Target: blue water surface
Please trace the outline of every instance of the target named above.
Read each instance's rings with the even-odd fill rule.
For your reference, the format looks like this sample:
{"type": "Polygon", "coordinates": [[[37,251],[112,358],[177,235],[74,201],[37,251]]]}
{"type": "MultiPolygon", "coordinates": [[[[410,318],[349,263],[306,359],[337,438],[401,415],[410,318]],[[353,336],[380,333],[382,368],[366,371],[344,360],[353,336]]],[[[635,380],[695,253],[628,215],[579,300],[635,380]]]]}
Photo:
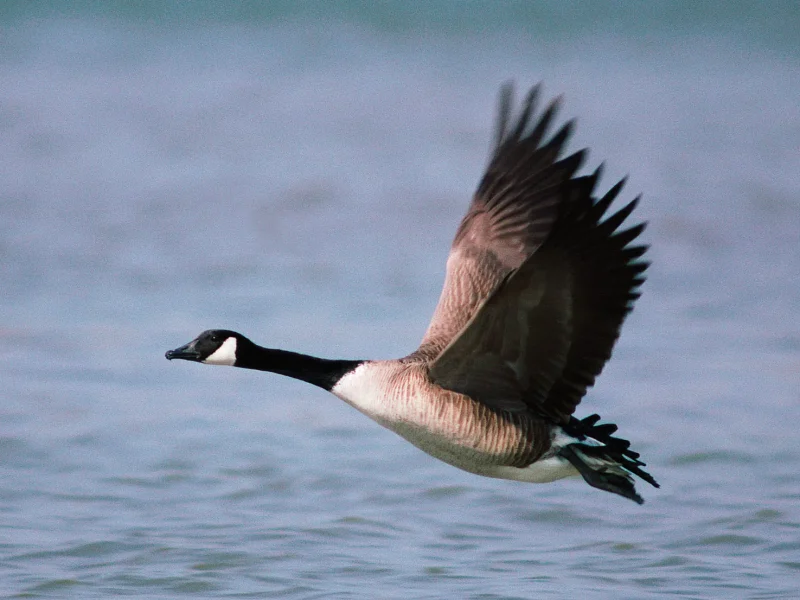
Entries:
{"type": "Polygon", "coordinates": [[[797,598],[800,578],[800,484],[797,424],[800,418],[800,10],[794,2],[501,3],[497,2],[185,3],[6,2],[0,10],[0,535],[0,596],[104,599],[118,595],[171,598],[797,598]],[[604,189],[628,173],[624,198],[644,193],[637,215],[649,221],[650,276],[608,367],[577,411],[617,422],[663,487],[639,487],[647,501],[643,508],[574,480],[539,486],[479,478],[435,461],[320,390],[276,375],[166,362],[162,354],[211,326],[238,329],[262,344],[332,357],[397,357],[416,348],[438,297],[449,243],[485,165],[498,87],[511,77],[523,88],[543,80],[546,95],[564,94],[563,118],[580,117],[571,148],[591,147],[588,170],[605,160],[604,189]]]}

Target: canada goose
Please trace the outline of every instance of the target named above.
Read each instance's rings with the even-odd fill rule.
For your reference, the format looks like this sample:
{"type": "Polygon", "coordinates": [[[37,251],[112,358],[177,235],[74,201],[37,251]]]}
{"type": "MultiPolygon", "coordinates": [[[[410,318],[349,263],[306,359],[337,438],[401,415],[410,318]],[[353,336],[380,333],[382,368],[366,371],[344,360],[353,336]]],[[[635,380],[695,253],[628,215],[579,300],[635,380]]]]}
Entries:
{"type": "Polygon", "coordinates": [[[643,503],[635,488],[632,474],[658,487],[626,440],[612,437],[617,425],[600,423],[598,414],[577,420],[572,413],[609,358],[623,322],[638,295],[648,263],[640,259],[648,247],[631,244],[645,228],[644,222],[620,231],[639,198],[602,220],[626,180],[622,179],[598,200],[592,196],[602,168],[587,176],[575,176],[587,150],[559,158],[575,122],[569,121],[548,139],[544,138],[561,102],[557,97],[534,124],[532,119],[540,85],[532,88],[512,124],[513,85],[507,83],[501,91],[495,142],[489,165],[450,248],[443,291],[419,349],[399,360],[328,360],[258,345],[233,330],[208,330],[186,345],[166,353],[167,358],[269,371],[305,381],[327,390],[429,454],[466,471],[485,476],[540,483],[580,474],[591,486],[643,503]]]}

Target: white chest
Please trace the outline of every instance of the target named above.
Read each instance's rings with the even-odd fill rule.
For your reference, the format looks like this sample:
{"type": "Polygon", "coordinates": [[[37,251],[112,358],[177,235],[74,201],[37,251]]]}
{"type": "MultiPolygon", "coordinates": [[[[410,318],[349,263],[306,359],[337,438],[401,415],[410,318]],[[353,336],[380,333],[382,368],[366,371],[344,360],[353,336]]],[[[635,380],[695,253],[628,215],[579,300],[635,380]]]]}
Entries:
{"type": "Polygon", "coordinates": [[[462,454],[475,452],[484,436],[480,424],[470,419],[459,418],[459,406],[440,397],[428,382],[425,374],[414,367],[400,363],[387,362],[383,363],[366,363],[341,379],[331,391],[338,397],[385,427],[395,432],[426,452],[449,463],[464,467],[455,459],[462,454]]]}
{"type": "Polygon", "coordinates": [[[368,416],[384,424],[396,417],[393,403],[389,401],[391,396],[388,381],[391,375],[382,363],[364,363],[338,381],[331,391],[336,396],[368,416]]]}

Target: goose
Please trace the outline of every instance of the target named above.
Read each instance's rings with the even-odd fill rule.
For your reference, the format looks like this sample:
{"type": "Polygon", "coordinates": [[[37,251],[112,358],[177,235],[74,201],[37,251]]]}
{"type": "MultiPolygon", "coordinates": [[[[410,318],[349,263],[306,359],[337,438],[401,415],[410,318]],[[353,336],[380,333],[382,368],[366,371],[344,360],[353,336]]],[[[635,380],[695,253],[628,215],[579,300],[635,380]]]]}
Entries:
{"type": "Polygon", "coordinates": [[[541,484],[579,475],[590,485],[642,504],[633,476],[659,487],[627,440],[615,437],[616,424],[601,422],[597,414],[578,419],[572,414],[609,359],[623,323],[636,300],[649,263],[641,259],[649,246],[634,243],[646,226],[644,222],[621,229],[640,199],[640,195],[608,217],[608,210],[625,183],[625,177],[598,198],[593,194],[604,165],[588,175],[576,176],[586,157],[586,149],[561,157],[576,122],[569,120],[551,136],[547,134],[561,104],[561,96],[551,101],[537,118],[533,117],[542,84],[534,86],[516,110],[512,82],[501,86],[496,132],[489,163],[450,247],[442,293],[419,348],[404,358],[392,360],[332,360],[258,345],[238,332],[222,329],[207,330],[182,347],[166,352],[166,358],[267,371],[307,382],[328,391],[435,458],[476,475],[541,484]]]}

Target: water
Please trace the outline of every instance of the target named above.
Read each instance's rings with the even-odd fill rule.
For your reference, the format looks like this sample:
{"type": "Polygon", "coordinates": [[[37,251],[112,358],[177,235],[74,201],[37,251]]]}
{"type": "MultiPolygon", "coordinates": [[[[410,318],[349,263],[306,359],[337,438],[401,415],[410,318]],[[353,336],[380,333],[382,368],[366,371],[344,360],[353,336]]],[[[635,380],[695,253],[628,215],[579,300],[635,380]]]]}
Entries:
{"type": "Polygon", "coordinates": [[[398,3],[287,4],[173,4],[19,3],[0,10],[0,487],[0,594],[6,597],[101,598],[127,594],[145,597],[408,598],[797,598],[800,578],[800,485],[797,423],[800,418],[800,49],[796,5],[679,3],[570,5],[551,4],[430,3],[417,11],[398,3]],[[642,507],[574,481],[537,486],[478,478],[436,462],[321,391],[278,376],[165,362],[162,354],[208,327],[237,328],[262,343],[333,357],[393,357],[417,345],[439,293],[447,247],[485,163],[497,86],[508,77],[566,95],[564,115],[581,118],[571,147],[591,146],[590,166],[607,161],[603,188],[630,172],[626,198],[641,191],[653,266],[642,298],[626,326],[613,360],[578,412],[604,414],[642,452],[662,489],[639,488],[648,502],[642,507]]]}

